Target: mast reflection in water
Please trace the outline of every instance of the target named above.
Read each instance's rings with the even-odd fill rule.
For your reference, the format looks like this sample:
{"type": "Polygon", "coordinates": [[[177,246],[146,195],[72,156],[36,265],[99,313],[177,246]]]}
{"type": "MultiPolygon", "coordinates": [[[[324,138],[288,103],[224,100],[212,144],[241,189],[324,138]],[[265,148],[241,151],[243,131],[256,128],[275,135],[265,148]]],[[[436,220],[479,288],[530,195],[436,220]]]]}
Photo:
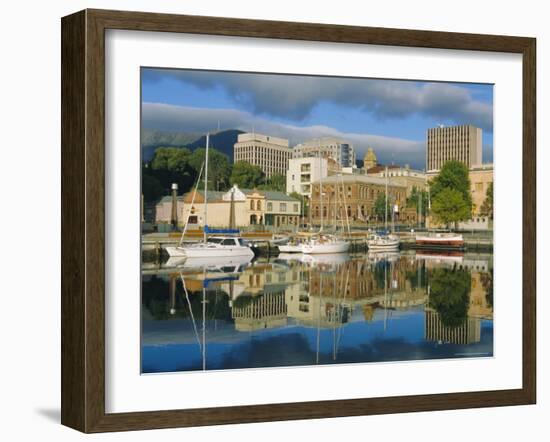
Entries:
{"type": "Polygon", "coordinates": [[[424,253],[402,252],[392,254],[376,254],[320,256],[282,255],[275,259],[233,261],[166,263],[160,267],[144,264],[142,280],[142,373],[245,368],[476,357],[493,356],[493,323],[492,254],[441,255],[424,253]]]}

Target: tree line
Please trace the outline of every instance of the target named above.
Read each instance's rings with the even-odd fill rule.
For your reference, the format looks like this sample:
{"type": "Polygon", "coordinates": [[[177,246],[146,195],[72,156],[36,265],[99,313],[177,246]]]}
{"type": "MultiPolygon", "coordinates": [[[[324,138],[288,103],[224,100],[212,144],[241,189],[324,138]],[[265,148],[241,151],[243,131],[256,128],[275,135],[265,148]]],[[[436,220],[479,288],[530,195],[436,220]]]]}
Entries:
{"type": "MultiPolygon", "coordinates": [[[[471,185],[469,177],[469,171],[466,165],[457,161],[448,161],[443,166],[438,176],[433,179],[430,183],[431,203],[431,212],[436,222],[449,226],[454,225],[456,229],[460,221],[467,221],[471,219],[475,208],[472,201],[471,190],[471,185]]],[[[479,214],[493,218],[493,184],[490,183],[486,192],[485,200],[479,209],[479,214]]]]}
{"type": "MultiPolygon", "coordinates": [[[[192,151],[185,147],[158,147],[150,161],[142,163],[142,193],[146,202],[156,202],[163,196],[170,194],[172,184],[177,183],[180,194],[191,191],[197,182],[199,174],[205,160],[206,148],[198,148],[192,151]]],[[[260,167],[244,162],[231,163],[227,155],[213,148],[209,148],[208,169],[208,189],[215,191],[227,191],[235,184],[241,188],[266,190],[285,191],[286,185],[286,176],[276,174],[268,179],[260,167]]],[[[204,170],[199,185],[202,190],[204,186],[204,170]]]]}

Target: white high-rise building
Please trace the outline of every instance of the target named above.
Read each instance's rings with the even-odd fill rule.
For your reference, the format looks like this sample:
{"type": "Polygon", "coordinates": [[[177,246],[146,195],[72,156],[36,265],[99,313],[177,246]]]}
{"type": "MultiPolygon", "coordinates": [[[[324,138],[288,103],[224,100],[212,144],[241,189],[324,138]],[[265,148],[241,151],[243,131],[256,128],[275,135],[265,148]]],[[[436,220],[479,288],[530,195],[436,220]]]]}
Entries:
{"type": "Polygon", "coordinates": [[[238,134],[238,141],[234,145],[234,162],[244,161],[260,167],[268,179],[274,175],[285,175],[288,166],[288,162],[292,155],[292,149],[289,148],[289,143],[287,139],[280,138],[254,133],[238,134]]]}
{"type": "Polygon", "coordinates": [[[459,126],[443,126],[428,129],[427,136],[426,167],[428,172],[436,171],[440,170],[445,162],[452,160],[463,162],[469,168],[482,164],[482,129],[469,125],[461,125],[459,126]]]}
{"type": "Polygon", "coordinates": [[[334,137],[323,137],[321,138],[311,139],[295,146],[293,150],[293,158],[318,157],[320,151],[323,158],[331,158],[335,161],[342,167],[356,167],[356,157],[354,148],[352,144],[334,137]]]}
{"type": "Polygon", "coordinates": [[[329,158],[308,157],[304,158],[294,158],[289,161],[289,167],[286,174],[287,182],[286,189],[287,193],[296,192],[308,198],[311,198],[311,183],[338,172],[339,168],[335,161],[329,158]]]}

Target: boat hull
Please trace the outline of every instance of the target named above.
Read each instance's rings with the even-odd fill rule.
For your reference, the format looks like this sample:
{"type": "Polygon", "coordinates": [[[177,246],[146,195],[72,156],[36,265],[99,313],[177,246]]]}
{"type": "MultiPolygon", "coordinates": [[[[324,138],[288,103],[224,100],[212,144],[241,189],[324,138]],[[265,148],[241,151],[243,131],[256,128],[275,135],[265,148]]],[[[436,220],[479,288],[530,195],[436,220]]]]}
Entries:
{"type": "Polygon", "coordinates": [[[277,246],[279,250],[280,253],[302,253],[302,245],[290,245],[286,244],[288,245],[279,245],[277,246]]]}
{"type": "Polygon", "coordinates": [[[253,257],[254,253],[250,247],[211,247],[167,247],[166,250],[170,257],[204,258],[229,257],[233,257],[237,256],[242,257],[253,257]]]}
{"type": "Polygon", "coordinates": [[[416,236],[416,245],[418,248],[445,249],[460,249],[464,248],[464,241],[461,235],[441,235],[437,236],[416,236]]]}
{"type": "Polygon", "coordinates": [[[433,247],[456,247],[454,248],[464,247],[464,241],[456,240],[437,241],[423,240],[417,240],[416,243],[418,246],[433,247]]]}
{"type": "Polygon", "coordinates": [[[170,257],[176,257],[174,258],[180,257],[184,257],[188,256],[185,253],[184,248],[180,247],[175,247],[172,246],[164,248],[170,257]]]}
{"type": "Polygon", "coordinates": [[[398,251],[399,249],[399,242],[394,242],[396,243],[380,244],[368,244],[368,250],[375,251],[398,251]]]}
{"type": "Polygon", "coordinates": [[[190,248],[185,250],[186,256],[189,258],[197,258],[220,257],[243,256],[248,256],[253,257],[254,253],[250,247],[212,248],[190,248]]]}
{"type": "Polygon", "coordinates": [[[302,247],[302,253],[307,254],[323,254],[344,253],[348,252],[350,247],[350,243],[343,241],[334,242],[323,244],[304,244],[302,247]]]}

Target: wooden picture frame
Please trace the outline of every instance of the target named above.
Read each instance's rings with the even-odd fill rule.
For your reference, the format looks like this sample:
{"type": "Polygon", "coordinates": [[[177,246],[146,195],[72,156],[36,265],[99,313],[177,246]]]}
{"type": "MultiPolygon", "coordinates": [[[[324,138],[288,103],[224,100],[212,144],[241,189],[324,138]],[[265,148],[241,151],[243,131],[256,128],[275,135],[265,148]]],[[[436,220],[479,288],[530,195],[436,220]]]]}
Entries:
{"type": "Polygon", "coordinates": [[[85,10],[62,18],[62,342],[62,424],[86,432],[98,432],[300,419],[530,404],[536,401],[536,60],[536,41],[532,38],[332,25],[98,10],[85,10]],[[105,149],[105,34],[106,29],[151,31],[346,43],[501,52],[521,54],[523,71],[523,240],[523,384],[518,389],[339,400],[214,408],[107,414],[105,409],[105,149]]]}

